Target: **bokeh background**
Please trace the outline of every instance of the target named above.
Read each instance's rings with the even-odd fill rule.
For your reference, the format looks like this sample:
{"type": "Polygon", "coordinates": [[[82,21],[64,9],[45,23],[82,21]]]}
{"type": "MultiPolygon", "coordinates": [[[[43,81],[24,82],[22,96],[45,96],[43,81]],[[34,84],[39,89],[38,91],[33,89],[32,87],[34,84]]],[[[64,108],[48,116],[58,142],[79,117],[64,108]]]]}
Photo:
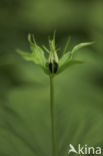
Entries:
{"type": "Polygon", "coordinates": [[[56,29],[56,39],[57,47],[61,47],[58,53],[59,57],[64,47],[65,43],[70,35],[72,39],[68,50],[71,50],[73,46],[81,42],[95,41],[95,44],[89,47],[79,50],[75,55],[76,58],[82,59],[85,63],[82,65],[73,66],[55,78],[55,102],[56,122],[57,142],[58,156],[68,156],[69,144],[75,145],[76,149],[78,144],[92,146],[99,146],[103,149],[103,1],[101,0],[26,0],[0,0],[0,156],[52,156],[51,139],[51,126],[50,115],[49,92],[49,78],[45,75],[41,69],[32,63],[24,61],[16,52],[17,48],[30,52],[27,37],[28,33],[33,33],[39,45],[48,45],[48,36],[51,36],[56,29]]]}

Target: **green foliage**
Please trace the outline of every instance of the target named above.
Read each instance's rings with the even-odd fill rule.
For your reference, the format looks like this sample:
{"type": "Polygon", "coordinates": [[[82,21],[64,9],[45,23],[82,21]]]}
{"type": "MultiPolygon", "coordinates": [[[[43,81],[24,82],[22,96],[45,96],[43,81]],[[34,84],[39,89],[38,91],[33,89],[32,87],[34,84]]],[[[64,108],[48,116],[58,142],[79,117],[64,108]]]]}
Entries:
{"type": "Polygon", "coordinates": [[[65,59],[64,65],[62,62],[63,60],[60,62],[58,72],[57,70],[57,74],[61,73],[62,72],[67,68],[72,66],[73,65],[80,64],[84,63],[84,62],[80,60],[71,59],[69,60],[68,58],[67,62],[65,59]]]}
{"type": "Polygon", "coordinates": [[[32,52],[33,53],[29,53],[19,50],[16,51],[25,59],[25,60],[34,62],[34,63],[38,65],[46,72],[47,72],[46,61],[46,59],[44,55],[44,51],[40,48],[34,40],[33,39],[34,42],[31,41],[31,36],[29,33],[28,38],[28,40],[30,44],[30,48],[32,52]]]}
{"type": "Polygon", "coordinates": [[[73,59],[73,54],[81,48],[85,47],[86,46],[92,45],[93,43],[94,42],[82,43],[81,43],[75,46],[72,50],[73,51],[66,52],[68,46],[70,42],[70,37],[69,40],[67,42],[63,52],[63,54],[60,59],[58,57],[56,48],[55,43],[55,34],[54,32],[53,40],[49,40],[49,42],[50,50],[48,50],[44,45],[43,47],[46,52],[48,52],[49,55],[47,59],[45,55],[44,56],[44,52],[43,49],[38,46],[34,38],[34,37],[29,34],[28,36],[28,40],[30,44],[30,48],[32,52],[30,55],[30,53],[26,53],[20,50],[17,50],[17,51],[25,60],[32,61],[36,64],[40,66],[44,71],[45,73],[49,75],[50,74],[49,67],[49,63],[52,63],[52,65],[55,61],[58,65],[58,68],[56,73],[53,75],[55,75],[62,72],[63,71],[67,68],[71,66],[72,65],[79,64],[83,63],[83,61],[75,59],[73,59]],[[32,41],[33,38],[33,43],[32,41]]]}
{"type": "Polygon", "coordinates": [[[81,48],[87,46],[94,44],[94,42],[89,42],[87,43],[81,43],[77,45],[72,49],[72,53],[76,52],[77,51],[81,48]]]}
{"type": "MultiPolygon", "coordinates": [[[[26,63],[15,54],[15,49],[20,47],[28,52],[25,42],[25,37],[28,31],[32,31],[42,44],[46,44],[46,38],[55,27],[58,31],[57,39],[58,43],[58,47],[64,47],[64,42],[68,35],[68,34],[72,34],[74,39],[78,41],[84,40],[91,41],[91,39],[97,43],[91,48],[80,49],[79,54],[79,58],[72,58],[77,59],[85,60],[86,63],[82,65],[73,66],[55,78],[55,84],[56,94],[55,99],[56,115],[57,147],[59,156],[68,156],[68,147],[71,142],[76,148],[78,143],[91,145],[92,146],[101,146],[103,150],[103,19],[103,1],[81,1],[70,1],[62,0],[64,1],[34,0],[29,1],[21,0],[1,0],[0,3],[0,73],[0,156],[51,156],[51,139],[49,98],[49,84],[47,76],[37,66],[32,63],[26,63]]],[[[64,52],[59,51],[60,56],[64,52]]],[[[69,156],[77,156],[71,153],[69,156]]],[[[74,42],[70,43],[72,48],[74,42]]],[[[46,61],[48,63],[47,58],[46,61]]],[[[56,74],[58,74],[58,70],[56,74]]]]}

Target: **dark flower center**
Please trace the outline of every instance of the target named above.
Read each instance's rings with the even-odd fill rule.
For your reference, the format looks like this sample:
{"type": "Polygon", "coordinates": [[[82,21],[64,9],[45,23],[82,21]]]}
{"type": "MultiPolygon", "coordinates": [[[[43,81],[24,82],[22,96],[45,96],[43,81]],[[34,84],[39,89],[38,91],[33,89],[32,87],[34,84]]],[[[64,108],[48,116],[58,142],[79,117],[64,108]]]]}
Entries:
{"type": "Polygon", "coordinates": [[[58,64],[56,62],[52,63],[50,61],[49,66],[49,71],[52,73],[56,73],[58,69],[58,64]]]}

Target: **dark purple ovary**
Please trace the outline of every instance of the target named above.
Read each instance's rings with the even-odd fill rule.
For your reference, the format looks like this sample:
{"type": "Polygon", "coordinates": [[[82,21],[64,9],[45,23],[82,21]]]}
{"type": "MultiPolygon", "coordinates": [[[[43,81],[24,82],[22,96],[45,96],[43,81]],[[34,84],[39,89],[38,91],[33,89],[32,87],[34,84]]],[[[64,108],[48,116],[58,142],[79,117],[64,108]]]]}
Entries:
{"type": "Polygon", "coordinates": [[[54,64],[50,62],[49,65],[49,71],[52,73],[56,73],[58,69],[58,65],[55,61],[54,64]]]}

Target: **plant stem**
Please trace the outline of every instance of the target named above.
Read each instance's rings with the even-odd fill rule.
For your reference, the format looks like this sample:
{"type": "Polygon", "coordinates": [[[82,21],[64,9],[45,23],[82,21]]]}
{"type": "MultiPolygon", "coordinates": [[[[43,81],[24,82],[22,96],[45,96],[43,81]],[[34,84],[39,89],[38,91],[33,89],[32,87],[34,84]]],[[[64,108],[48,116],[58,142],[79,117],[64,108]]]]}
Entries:
{"type": "Polygon", "coordinates": [[[56,137],[55,124],[55,113],[54,100],[54,80],[53,75],[50,75],[50,106],[51,110],[50,108],[51,116],[51,121],[52,135],[52,156],[57,156],[57,152],[56,149],[57,151],[56,146],[56,137]]]}

